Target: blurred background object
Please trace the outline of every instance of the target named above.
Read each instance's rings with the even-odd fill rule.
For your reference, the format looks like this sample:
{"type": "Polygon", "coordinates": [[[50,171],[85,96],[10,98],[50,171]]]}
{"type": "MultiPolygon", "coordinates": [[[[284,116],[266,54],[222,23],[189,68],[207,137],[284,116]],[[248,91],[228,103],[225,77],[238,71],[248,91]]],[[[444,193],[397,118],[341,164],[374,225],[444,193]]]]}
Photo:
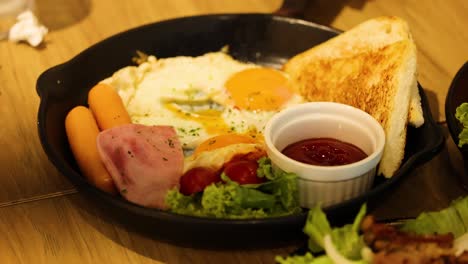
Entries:
{"type": "Polygon", "coordinates": [[[305,10],[309,1],[310,0],[284,0],[282,4],[279,9],[274,13],[277,15],[288,16],[293,17],[302,18],[305,10]]]}
{"type": "Polygon", "coordinates": [[[77,23],[83,20],[90,13],[91,9],[91,0],[66,0],[66,5],[63,0],[36,0],[35,12],[40,22],[52,31],[53,30],[59,30],[77,23]]]}
{"type": "Polygon", "coordinates": [[[322,24],[327,25],[331,24],[345,6],[348,7],[359,10],[363,8],[366,2],[370,2],[373,0],[284,0],[279,8],[274,14],[292,17],[299,18],[311,21],[322,24]]]}
{"type": "Polygon", "coordinates": [[[0,41],[8,36],[8,32],[11,27],[15,22],[17,16],[22,12],[33,7],[34,1],[32,0],[0,0],[0,41]]]}

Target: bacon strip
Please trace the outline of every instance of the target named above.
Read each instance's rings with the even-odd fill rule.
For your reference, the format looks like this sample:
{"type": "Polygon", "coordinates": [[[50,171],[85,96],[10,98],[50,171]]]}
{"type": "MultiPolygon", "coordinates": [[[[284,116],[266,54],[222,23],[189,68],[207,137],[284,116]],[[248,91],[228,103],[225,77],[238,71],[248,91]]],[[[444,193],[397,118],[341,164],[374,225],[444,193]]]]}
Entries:
{"type": "Polygon", "coordinates": [[[396,227],[386,224],[380,223],[376,223],[372,216],[367,216],[362,223],[361,228],[364,233],[364,241],[375,253],[373,260],[373,264],[401,264],[399,263],[409,264],[438,263],[443,264],[468,263],[468,252],[465,252],[461,255],[457,257],[454,255],[454,251],[452,247],[454,238],[452,234],[434,235],[418,235],[399,231],[396,227]]]}
{"type": "Polygon", "coordinates": [[[135,124],[129,124],[106,130],[100,133],[97,139],[98,150],[102,160],[106,168],[110,174],[123,197],[132,202],[146,207],[150,207],[162,209],[166,209],[165,198],[168,191],[178,185],[183,169],[183,161],[184,157],[180,142],[173,127],[167,126],[147,126],[135,124]]]}

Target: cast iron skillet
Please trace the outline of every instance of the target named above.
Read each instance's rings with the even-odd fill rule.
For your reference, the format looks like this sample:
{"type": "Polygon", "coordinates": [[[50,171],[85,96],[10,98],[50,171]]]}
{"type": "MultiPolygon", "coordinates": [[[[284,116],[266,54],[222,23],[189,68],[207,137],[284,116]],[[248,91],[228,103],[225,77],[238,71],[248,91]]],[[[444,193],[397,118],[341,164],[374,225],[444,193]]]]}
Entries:
{"type": "MultiPolygon", "coordinates": [[[[447,125],[452,139],[457,146],[459,140],[458,136],[463,129],[463,125],[456,119],[455,115],[457,107],[463,103],[468,101],[468,62],[466,62],[458,71],[451,83],[446,97],[445,106],[445,112],[447,125]]],[[[468,189],[468,144],[458,148],[461,153],[463,158],[464,164],[463,164],[465,172],[463,175],[460,175],[460,179],[465,189],[468,189]]]]}
{"type": "MultiPolygon", "coordinates": [[[[42,74],[37,81],[37,91],[41,99],[38,114],[38,127],[41,143],[50,160],[62,174],[70,180],[93,203],[103,207],[108,217],[130,228],[158,239],[196,247],[229,247],[270,246],[286,243],[303,238],[302,230],[306,217],[306,211],[299,215],[264,219],[240,220],[226,220],[190,217],[178,215],[158,210],[145,208],[129,203],[121,198],[109,195],[93,187],[81,176],[69,149],[64,129],[64,119],[68,111],[75,106],[86,104],[88,90],[99,81],[109,76],[118,69],[132,64],[136,49],[160,58],[181,55],[197,56],[212,51],[217,51],[229,44],[229,53],[239,60],[277,67],[294,55],[337,35],[339,31],[305,21],[262,14],[230,15],[211,15],[181,18],[146,25],[118,34],[90,47],[66,63],[53,67],[42,74]]],[[[441,148],[444,142],[441,132],[433,121],[423,89],[420,87],[425,120],[425,124],[417,129],[409,128],[405,160],[401,167],[389,181],[378,176],[370,192],[325,210],[333,223],[339,223],[349,221],[363,202],[369,202],[369,208],[378,203],[384,192],[395,186],[412,168],[432,158],[441,148]]]]}

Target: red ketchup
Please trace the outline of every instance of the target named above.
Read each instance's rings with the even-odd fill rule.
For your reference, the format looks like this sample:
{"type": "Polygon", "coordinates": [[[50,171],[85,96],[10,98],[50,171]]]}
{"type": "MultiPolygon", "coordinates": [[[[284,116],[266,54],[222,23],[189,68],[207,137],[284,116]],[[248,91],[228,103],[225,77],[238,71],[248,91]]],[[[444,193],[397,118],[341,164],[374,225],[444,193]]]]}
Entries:
{"type": "Polygon", "coordinates": [[[300,162],[312,165],[327,166],[335,166],[349,164],[359,161],[367,157],[367,154],[358,147],[352,144],[331,138],[312,138],[299,141],[289,145],[281,152],[290,158],[300,162]]]}

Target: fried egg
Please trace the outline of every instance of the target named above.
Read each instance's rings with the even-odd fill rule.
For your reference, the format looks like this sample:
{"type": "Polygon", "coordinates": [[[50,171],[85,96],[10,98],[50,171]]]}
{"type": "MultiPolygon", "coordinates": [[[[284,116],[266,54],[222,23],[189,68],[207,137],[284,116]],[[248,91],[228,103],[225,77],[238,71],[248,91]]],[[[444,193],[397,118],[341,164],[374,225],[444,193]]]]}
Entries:
{"type": "Polygon", "coordinates": [[[204,141],[215,136],[225,134],[245,134],[255,138],[261,137],[266,123],[274,113],[290,105],[301,103],[303,99],[290,84],[288,77],[281,71],[249,63],[240,62],[223,52],[214,52],[195,57],[181,56],[161,59],[157,59],[153,56],[149,56],[147,61],[137,66],[129,66],[118,71],[111,77],[102,81],[116,88],[124,103],[133,123],[148,125],[174,125],[184,149],[194,149],[204,141]]]}
{"type": "Polygon", "coordinates": [[[198,155],[192,155],[186,158],[184,162],[184,173],[193,168],[200,167],[206,168],[210,168],[214,170],[217,170],[221,168],[229,161],[234,157],[238,155],[245,155],[250,153],[259,152],[264,152],[262,144],[254,143],[240,143],[236,144],[229,145],[211,150],[207,150],[202,152],[198,155]]]}

